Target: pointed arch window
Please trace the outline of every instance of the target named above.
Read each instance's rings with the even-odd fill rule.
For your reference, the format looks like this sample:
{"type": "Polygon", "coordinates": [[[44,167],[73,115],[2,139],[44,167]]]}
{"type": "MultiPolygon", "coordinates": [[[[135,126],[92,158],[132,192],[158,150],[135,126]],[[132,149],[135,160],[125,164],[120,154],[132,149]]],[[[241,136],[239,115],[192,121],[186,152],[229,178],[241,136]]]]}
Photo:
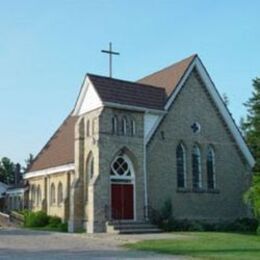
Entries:
{"type": "Polygon", "coordinates": [[[38,185],[37,190],[37,196],[36,201],[36,205],[39,206],[41,205],[41,201],[42,200],[41,196],[42,198],[41,193],[41,189],[40,185],[38,185]]]}
{"type": "Polygon", "coordinates": [[[56,200],[55,191],[55,187],[54,183],[51,184],[50,197],[50,203],[51,205],[55,204],[56,200]]]}
{"type": "Polygon", "coordinates": [[[216,184],[215,167],[215,154],[214,150],[212,146],[208,146],[207,155],[207,181],[208,189],[214,189],[216,188],[216,184]]]}
{"type": "Polygon", "coordinates": [[[201,169],[201,154],[200,149],[197,144],[193,146],[192,155],[192,174],[193,184],[193,188],[197,189],[198,188],[202,188],[202,184],[201,169]]]}
{"type": "Polygon", "coordinates": [[[118,120],[117,116],[113,116],[112,121],[112,132],[113,134],[117,134],[118,132],[118,120]]]}
{"type": "Polygon", "coordinates": [[[86,127],[86,136],[89,137],[90,135],[90,122],[91,121],[87,120],[86,127]]]}
{"type": "Polygon", "coordinates": [[[127,133],[127,121],[126,117],[123,117],[122,122],[122,135],[126,135],[127,133]]]}
{"type": "Polygon", "coordinates": [[[134,176],[133,167],[131,162],[127,155],[118,155],[112,162],[111,166],[110,177],[112,181],[119,180],[124,180],[129,181],[133,180],[134,176]]]}
{"type": "Polygon", "coordinates": [[[131,120],[131,134],[133,137],[136,133],[136,124],[134,120],[131,120]]]}
{"type": "Polygon", "coordinates": [[[33,207],[36,201],[35,200],[36,194],[35,185],[32,185],[31,190],[31,200],[33,207]]]}
{"type": "Polygon", "coordinates": [[[92,179],[94,175],[94,158],[92,152],[91,152],[88,159],[87,168],[87,173],[89,174],[87,174],[89,179],[92,179]]]}
{"type": "Polygon", "coordinates": [[[63,186],[61,182],[59,182],[58,186],[57,201],[59,207],[62,203],[63,201],[63,186]]]}
{"type": "Polygon", "coordinates": [[[177,180],[177,187],[180,188],[185,188],[186,186],[186,151],[184,145],[181,143],[177,145],[176,152],[176,156],[177,180]]]}

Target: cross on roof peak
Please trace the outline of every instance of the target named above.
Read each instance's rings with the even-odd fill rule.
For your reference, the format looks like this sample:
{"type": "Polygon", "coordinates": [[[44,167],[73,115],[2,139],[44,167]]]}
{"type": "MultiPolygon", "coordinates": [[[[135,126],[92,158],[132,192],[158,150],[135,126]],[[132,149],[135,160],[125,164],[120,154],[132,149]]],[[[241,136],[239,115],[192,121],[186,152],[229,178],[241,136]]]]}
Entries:
{"type": "Polygon", "coordinates": [[[112,77],[112,55],[120,55],[120,53],[118,52],[114,52],[112,49],[112,44],[110,41],[109,46],[109,50],[101,50],[101,52],[108,54],[109,54],[109,77],[113,78],[112,77]]]}

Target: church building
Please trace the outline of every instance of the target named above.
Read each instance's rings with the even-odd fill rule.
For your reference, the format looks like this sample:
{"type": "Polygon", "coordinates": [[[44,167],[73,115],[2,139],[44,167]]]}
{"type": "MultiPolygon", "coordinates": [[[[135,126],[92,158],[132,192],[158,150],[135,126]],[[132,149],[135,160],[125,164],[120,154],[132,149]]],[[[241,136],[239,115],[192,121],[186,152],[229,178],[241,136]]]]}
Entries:
{"type": "Polygon", "coordinates": [[[243,202],[243,195],[250,184],[251,170],[254,165],[254,159],[232,117],[198,55],[194,55],[134,82],[90,74],[85,75],[77,101],[73,110],[39,153],[25,176],[29,183],[29,197],[30,207],[33,211],[44,210],[47,214],[59,216],[69,224],[69,231],[73,232],[85,228],[88,233],[107,232],[107,224],[117,220],[137,223],[149,221],[151,211],[159,211],[167,200],[171,200],[174,219],[204,220],[209,222],[230,221],[247,216],[251,213],[243,202]]]}

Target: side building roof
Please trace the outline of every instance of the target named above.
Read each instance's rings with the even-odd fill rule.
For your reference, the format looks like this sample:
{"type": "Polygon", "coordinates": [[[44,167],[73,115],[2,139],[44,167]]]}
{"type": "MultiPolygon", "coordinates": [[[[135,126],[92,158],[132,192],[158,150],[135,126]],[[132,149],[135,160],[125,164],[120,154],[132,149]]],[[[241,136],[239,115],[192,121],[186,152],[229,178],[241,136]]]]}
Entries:
{"type": "Polygon", "coordinates": [[[29,172],[37,171],[48,168],[63,165],[74,162],[74,132],[75,124],[78,118],[79,117],[69,115],[64,121],[58,129],[39,153],[30,167],[29,172]]]}

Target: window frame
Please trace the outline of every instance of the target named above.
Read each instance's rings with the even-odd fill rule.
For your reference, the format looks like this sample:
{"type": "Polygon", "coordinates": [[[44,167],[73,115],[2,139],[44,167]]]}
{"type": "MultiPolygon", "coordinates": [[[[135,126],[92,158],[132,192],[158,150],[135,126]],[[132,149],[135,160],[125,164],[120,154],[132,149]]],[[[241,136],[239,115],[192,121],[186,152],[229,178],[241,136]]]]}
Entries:
{"type": "Polygon", "coordinates": [[[57,205],[60,206],[62,205],[63,201],[63,185],[61,181],[58,183],[57,194],[57,205]]]}
{"type": "Polygon", "coordinates": [[[176,150],[176,166],[177,184],[177,188],[183,189],[187,188],[187,178],[186,173],[187,169],[186,162],[186,149],[183,143],[181,142],[177,145],[176,150]],[[182,152],[182,172],[181,174],[178,172],[179,168],[177,167],[179,167],[178,162],[179,164],[178,155],[178,149],[180,148],[182,152]],[[179,181],[180,175],[183,175],[182,177],[183,179],[183,186],[181,186],[179,185],[179,181]]]}
{"type": "Polygon", "coordinates": [[[192,185],[193,189],[202,189],[202,179],[201,162],[201,150],[198,144],[194,144],[192,150],[192,185]],[[197,159],[197,164],[195,164],[195,159],[197,159]],[[194,171],[197,170],[197,172],[194,171]]]}
{"type": "Polygon", "coordinates": [[[213,190],[216,189],[216,178],[215,161],[215,150],[212,145],[209,145],[207,149],[206,167],[207,175],[207,187],[209,190],[213,190]],[[211,172],[209,172],[209,164],[211,161],[211,172]],[[209,159],[209,155],[211,159],[210,161],[209,159]],[[213,176],[210,177],[210,175],[211,175],[213,176]],[[212,183],[212,187],[211,185],[212,183]],[[211,181],[210,179],[211,178],[211,181]]]}
{"type": "Polygon", "coordinates": [[[55,205],[56,201],[56,190],[55,185],[52,181],[52,183],[50,187],[50,205],[55,205]]]}

